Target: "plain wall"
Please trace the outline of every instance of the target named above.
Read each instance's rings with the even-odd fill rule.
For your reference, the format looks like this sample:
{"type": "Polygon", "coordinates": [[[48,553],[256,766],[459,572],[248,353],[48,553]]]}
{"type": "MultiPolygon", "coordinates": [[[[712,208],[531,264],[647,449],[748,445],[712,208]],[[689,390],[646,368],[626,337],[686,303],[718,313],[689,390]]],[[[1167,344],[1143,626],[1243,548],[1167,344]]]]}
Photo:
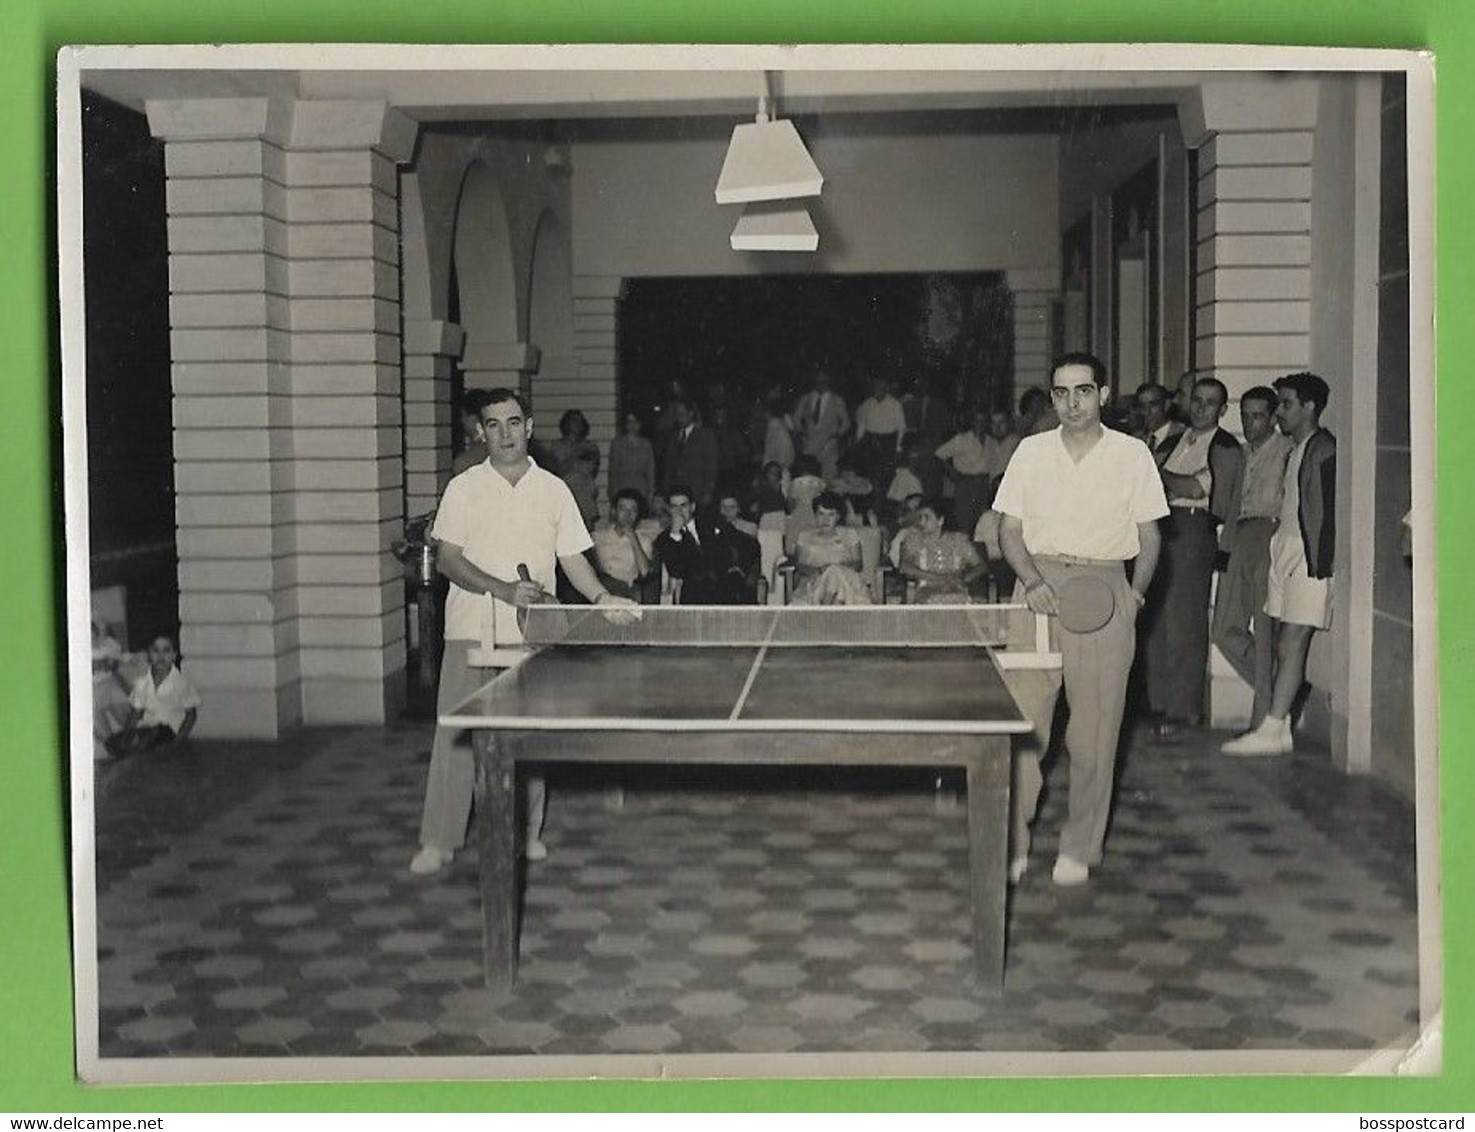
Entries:
{"type": "Polygon", "coordinates": [[[804,139],[826,182],[810,211],[821,237],[818,254],[732,252],[728,237],[741,213],[740,206],[717,206],[714,191],[730,137],[731,123],[712,120],[698,135],[647,140],[586,140],[573,142],[573,268],[576,275],[619,276],[747,275],[768,272],[915,272],[1057,267],[1059,255],[1057,198],[1058,142],[1053,135],[995,135],[955,132],[931,138],[897,133],[864,136],[808,130],[804,139]]]}

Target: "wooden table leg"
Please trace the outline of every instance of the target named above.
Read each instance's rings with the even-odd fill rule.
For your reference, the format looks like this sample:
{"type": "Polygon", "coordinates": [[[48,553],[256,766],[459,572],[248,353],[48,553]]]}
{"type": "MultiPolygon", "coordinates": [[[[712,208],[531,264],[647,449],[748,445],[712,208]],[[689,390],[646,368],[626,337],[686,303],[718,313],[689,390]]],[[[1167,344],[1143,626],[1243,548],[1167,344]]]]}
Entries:
{"type": "Polygon", "coordinates": [[[967,804],[970,886],[971,890],[975,968],[983,985],[1002,988],[1004,974],[1010,777],[1010,741],[1008,736],[989,736],[981,739],[981,751],[967,760],[967,804]]]}
{"type": "Polygon", "coordinates": [[[478,729],[473,736],[476,763],[475,794],[484,936],[485,984],[490,991],[508,993],[515,982],[518,956],[518,926],[517,859],[515,837],[515,765],[504,738],[494,731],[478,729]]]}

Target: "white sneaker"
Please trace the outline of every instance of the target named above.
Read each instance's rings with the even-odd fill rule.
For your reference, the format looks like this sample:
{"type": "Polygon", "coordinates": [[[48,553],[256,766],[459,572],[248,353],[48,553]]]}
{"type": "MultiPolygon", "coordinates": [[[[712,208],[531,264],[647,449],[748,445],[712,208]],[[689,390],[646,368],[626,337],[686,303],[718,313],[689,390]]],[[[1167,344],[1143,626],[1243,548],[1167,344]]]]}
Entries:
{"type": "Polygon", "coordinates": [[[1008,874],[1010,883],[1016,885],[1020,883],[1027,871],[1028,865],[1028,857],[1019,857],[1010,862],[1008,874]]]}
{"type": "Polygon", "coordinates": [[[1082,885],[1086,883],[1089,877],[1089,870],[1088,866],[1067,856],[1061,855],[1056,860],[1052,874],[1052,882],[1058,886],[1069,887],[1082,885]]]}
{"type": "Polygon", "coordinates": [[[537,836],[530,836],[527,840],[525,846],[525,857],[530,862],[539,862],[547,859],[548,851],[546,846],[537,836]]]}
{"type": "Polygon", "coordinates": [[[1293,736],[1288,719],[1275,722],[1267,718],[1259,727],[1223,744],[1220,751],[1224,754],[1237,757],[1266,757],[1287,754],[1293,752],[1293,736]]]}
{"type": "Polygon", "coordinates": [[[434,874],[438,872],[450,863],[453,858],[453,852],[441,850],[431,846],[423,846],[416,854],[410,863],[409,870],[412,874],[421,876],[434,874]]]}

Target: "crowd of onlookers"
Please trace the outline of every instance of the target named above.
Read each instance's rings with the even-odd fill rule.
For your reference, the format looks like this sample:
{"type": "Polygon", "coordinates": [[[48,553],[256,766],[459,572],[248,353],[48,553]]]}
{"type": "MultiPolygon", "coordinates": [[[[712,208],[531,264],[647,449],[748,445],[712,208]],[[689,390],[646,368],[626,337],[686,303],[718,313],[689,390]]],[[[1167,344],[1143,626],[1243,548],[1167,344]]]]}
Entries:
{"type": "MultiPolygon", "coordinates": [[[[1059,424],[1046,389],[1026,388],[1015,405],[962,403],[925,380],[900,391],[889,377],[874,377],[864,398],[848,400],[822,367],[798,396],[775,386],[745,405],[714,382],[697,395],[675,381],[648,420],[629,411],[605,453],[591,440],[588,421],[578,409],[563,413],[552,440],[533,439],[534,458],[567,482],[595,541],[590,557],[606,587],[619,594],[650,603],[731,604],[762,602],[772,586],[782,586],[783,601],[812,604],[1010,600],[1015,576],[1001,550],[992,499],[1021,437],[1054,429],[1059,424]],[[782,555],[775,567],[760,555],[759,529],[780,532],[782,555]]],[[[1103,424],[1142,439],[1159,467],[1173,514],[1163,522],[1166,559],[1145,614],[1138,683],[1144,703],[1171,728],[1200,719],[1210,639],[1257,690],[1257,718],[1265,697],[1265,632],[1253,633],[1263,596],[1265,530],[1279,510],[1288,445],[1276,428],[1277,391],[1260,387],[1242,395],[1243,442],[1220,427],[1229,394],[1217,380],[1188,374],[1172,390],[1152,382],[1103,406],[1103,424]],[[1237,535],[1241,551],[1210,621],[1211,577],[1223,568],[1237,535]]],[[[477,392],[465,403],[467,435],[476,440],[477,392]]],[[[480,460],[481,444],[472,442],[456,467],[480,460]]]]}
{"type": "MultiPolygon", "coordinates": [[[[835,389],[830,372],[820,368],[798,397],[775,386],[746,406],[715,385],[698,398],[675,381],[648,421],[629,411],[603,455],[591,439],[587,418],[576,408],[561,414],[553,440],[533,439],[534,458],[566,481],[594,538],[593,559],[607,587],[650,603],[661,599],[663,586],[684,604],[747,603],[760,600],[769,585],[784,584],[788,601],[820,604],[966,600],[1006,594],[1013,581],[983,518],[1019,437],[1056,425],[1045,391],[1028,390],[1017,409],[963,406],[923,382],[899,395],[888,377],[871,380],[869,396],[852,404],[835,389]],[[760,573],[759,526],[783,532],[781,573],[760,573]]],[[[469,392],[462,407],[467,446],[453,468],[458,472],[483,457],[477,427],[478,392],[469,392]]]]}

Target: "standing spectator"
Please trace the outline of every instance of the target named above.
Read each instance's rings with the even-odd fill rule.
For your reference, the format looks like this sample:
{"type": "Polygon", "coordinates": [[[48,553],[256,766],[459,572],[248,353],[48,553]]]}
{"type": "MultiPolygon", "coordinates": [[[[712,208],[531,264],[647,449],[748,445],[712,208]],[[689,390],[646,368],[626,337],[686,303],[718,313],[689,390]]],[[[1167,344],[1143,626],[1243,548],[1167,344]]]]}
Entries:
{"type": "Polygon", "coordinates": [[[752,476],[751,453],[746,438],[732,423],[730,413],[726,405],[718,403],[713,410],[712,429],[717,443],[718,455],[718,467],[717,478],[718,490],[735,492],[744,488],[752,476]]]}
{"type": "Polygon", "coordinates": [[[984,442],[989,482],[988,497],[990,501],[1019,442],[1019,436],[1014,430],[1012,415],[1006,410],[995,409],[989,415],[988,435],[984,442]]]}
{"type": "Polygon", "coordinates": [[[904,436],[907,430],[905,415],[901,402],[893,396],[890,379],[883,375],[872,379],[872,394],[857,407],[855,415],[857,452],[861,471],[880,492],[886,489],[898,464],[904,436]]]}
{"type": "Polygon", "coordinates": [[[656,486],[654,450],[651,442],[642,435],[641,423],[637,414],[630,412],[624,415],[623,431],[611,441],[609,451],[607,496],[612,506],[622,491],[631,490],[638,492],[642,500],[648,500],[654,495],[656,486]]]}
{"type": "Polygon", "coordinates": [[[711,430],[702,425],[695,406],[685,399],[673,400],[670,407],[675,427],[669,440],[663,462],[663,482],[667,496],[671,494],[672,485],[679,484],[689,487],[694,494],[693,499],[698,506],[709,507],[713,501],[719,465],[719,449],[717,439],[711,430]]]}
{"type": "Polygon", "coordinates": [[[762,465],[765,469],[770,463],[777,464],[783,473],[788,473],[793,466],[796,455],[793,436],[793,423],[789,414],[787,401],[780,392],[776,391],[765,400],[765,419],[762,445],[762,465]]]}
{"type": "Polygon", "coordinates": [[[1163,738],[1201,722],[1208,667],[1209,631],[1209,598],[1220,524],[1239,507],[1244,457],[1236,439],[1218,425],[1227,406],[1227,389],[1215,378],[1202,378],[1195,385],[1190,403],[1190,426],[1181,432],[1163,464],[1161,473],[1169,506],[1169,517],[1161,524],[1163,545],[1155,585],[1150,593],[1152,619],[1147,638],[1147,690],[1150,708],[1161,717],[1156,731],[1163,738]]]}
{"type": "Polygon", "coordinates": [[[1166,389],[1157,383],[1147,383],[1140,386],[1134,396],[1140,419],[1140,431],[1137,435],[1148,446],[1160,468],[1172,450],[1173,444],[1184,426],[1173,420],[1169,412],[1170,403],[1166,389]]]}
{"type": "Polygon", "coordinates": [[[592,528],[599,518],[595,472],[598,457],[587,448],[580,448],[574,453],[572,468],[562,477],[573,495],[586,527],[592,528]]]}
{"type": "Polygon", "coordinates": [[[936,450],[955,432],[954,406],[952,402],[938,393],[932,380],[923,377],[918,383],[918,390],[906,398],[903,403],[907,432],[916,442],[920,460],[920,475],[925,493],[934,496],[942,491],[943,469],[935,457],[936,450]]]}
{"type": "Polygon", "coordinates": [[[1228,558],[1218,585],[1211,636],[1234,670],[1253,690],[1251,729],[1258,727],[1268,710],[1274,667],[1273,624],[1264,609],[1270,560],[1270,545],[1280,511],[1285,467],[1292,441],[1275,430],[1276,393],[1261,385],[1242,394],[1239,408],[1244,438],[1245,467],[1238,509],[1225,520],[1220,539],[1221,556],[1228,558]]]}
{"type": "Polygon", "coordinates": [[[1181,375],[1169,408],[1170,418],[1181,427],[1187,427],[1191,414],[1191,400],[1197,377],[1192,370],[1181,375]]]}
{"type": "Polygon", "coordinates": [[[452,464],[452,476],[456,475],[486,460],[487,452],[480,416],[481,409],[486,403],[487,391],[478,389],[464,391],[461,401],[461,433],[462,449],[454,458],[452,464]]]}
{"type": "Polygon", "coordinates": [[[1030,387],[1021,394],[1018,405],[1019,415],[1019,434],[1023,437],[1036,435],[1053,430],[1060,425],[1060,420],[1051,402],[1051,395],[1038,387],[1030,387]]]}
{"type": "Polygon", "coordinates": [[[811,390],[800,398],[796,411],[797,427],[803,453],[818,460],[823,477],[829,479],[837,474],[841,440],[850,430],[850,414],[842,396],[832,391],[830,372],[822,367],[814,373],[811,390]]]}
{"type": "Polygon", "coordinates": [[[770,513],[784,514],[787,510],[787,498],[785,487],[783,469],[775,462],[769,462],[764,465],[759,476],[754,480],[751,513],[757,517],[770,513]]]}
{"type": "Polygon", "coordinates": [[[688,400],[684,385],[681,381],[674,379],[668,382],[665,398],[656,407],[654,420],[651,427],[651,441],[657,460],[657,475],[660,483],[667,482],[666,470],[662,463],[670,446],[671,439],[678,428],[675,410],[675,402],[688,400]]]}
{"type": "Polygon", "coordinates": [[[576,458],[581,454],[586,454],[591,462],[592,476],[597,479],[600,458],[598,448],[589,437],[590,427],[586,416],[579,409],[570,409],[563,413],[559,422],[559,437],[548,445],[547,454],[552,465],[549,470],[564,479],[576,466],[576,458]]]}
{"type": "Polygon", "coordinates": [[[1313,373],[1296,373],[1273,382],[1278,395],[1277,423],[1293,445],[1285,470],[1279,523],[1271,541],[1265,610],[1273,620],[1276,647],[1271,699],[1265,718],[1258,727],[1223,746],[1224,753],[1240,756],[1264,756],[1288,753],[1294,748],[1290,713],[1304,681],[1307,657],[1314,632],[1329,628],[1331,622],[1335,532],[1336,440],[1319,422],[1330,394],[1326,382],[1313,373]]]}
{"type": "Polygon", "coordinates": [[[937,449],[936,456],[948,469],[955,488],[954,505],[955,529],[971,533],[989,502],[991,475],[994,462],[986,448],[986,440],[992,439],[989,435],[989,415],[985,409],[979,409],[973,414],[971,427],[961,431],[937,449]]]}

